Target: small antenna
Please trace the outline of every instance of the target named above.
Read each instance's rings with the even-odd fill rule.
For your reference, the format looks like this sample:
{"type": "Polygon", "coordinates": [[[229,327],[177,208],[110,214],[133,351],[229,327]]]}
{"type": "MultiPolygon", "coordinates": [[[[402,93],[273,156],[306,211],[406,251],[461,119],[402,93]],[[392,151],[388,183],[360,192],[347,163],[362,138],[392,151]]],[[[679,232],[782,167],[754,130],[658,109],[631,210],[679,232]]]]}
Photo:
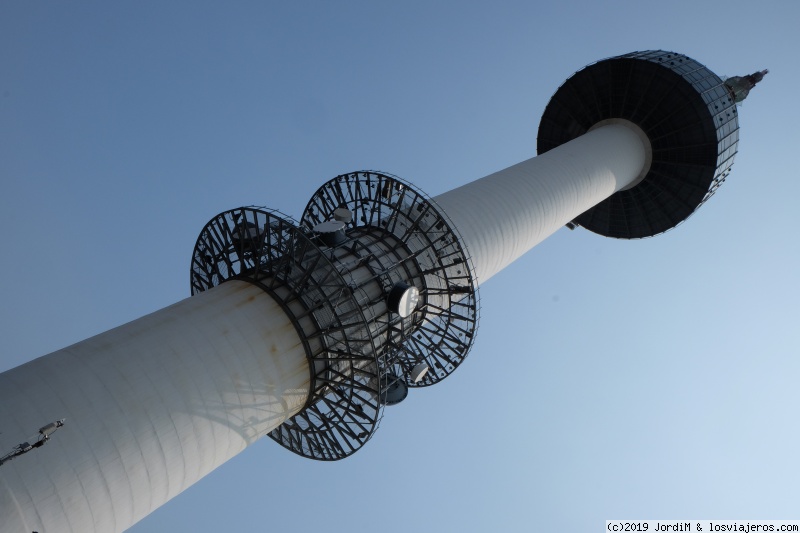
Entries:
{"type": "Polygon", "coordinates": [[[38,436],[31,437],[28,440],[17,445],[11,451],[0,458],[0,466],[9,461],[34,449],[43,446],[49,440],[50,436],[58,429],[64,425],[65,419],[61,419],[45,425],[38,430],[38,436]],[[35,442],[31,443],[36,438],[35,442]]]}

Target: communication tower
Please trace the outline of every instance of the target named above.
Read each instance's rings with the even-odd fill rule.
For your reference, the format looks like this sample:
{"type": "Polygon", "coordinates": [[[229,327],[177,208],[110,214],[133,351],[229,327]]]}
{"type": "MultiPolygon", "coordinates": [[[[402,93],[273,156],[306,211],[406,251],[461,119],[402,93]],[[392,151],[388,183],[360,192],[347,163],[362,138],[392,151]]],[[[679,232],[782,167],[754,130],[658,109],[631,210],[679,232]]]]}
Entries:
{"type": "MultiPolygon", "coordinates": [[[[399,403],[416,388],[434,385],[454,372],[472,348],[479,317],[478,287],[562,226],[581,227],[608,237],[632,239],[654,236],[680,224],[713,195],[728,176],[738,145],[737,104],[767,72],[724,80],[693,59],[670,51],[636,52],[600,61],[577,72],[554,93],[539,126],[538,156],[432,198],[409,183],[384,172],[362,171],[338,175],[313,194],[299,221],[264,207],[243,207],[219,213],[202,230],[192,253],[190,276],[192,297],[139,319],[0,374],[0,439],[21,439],[36,421],[69,419],[47,447],[33,447],[0,466],[0,531],[123,531],[266,434],[294,453],[317,460],[340,460],[359,450],[375,433],[385,408],[399,403]]],[[[18,441],[0,443],[0,450],[12,448],[18,441]]]]}

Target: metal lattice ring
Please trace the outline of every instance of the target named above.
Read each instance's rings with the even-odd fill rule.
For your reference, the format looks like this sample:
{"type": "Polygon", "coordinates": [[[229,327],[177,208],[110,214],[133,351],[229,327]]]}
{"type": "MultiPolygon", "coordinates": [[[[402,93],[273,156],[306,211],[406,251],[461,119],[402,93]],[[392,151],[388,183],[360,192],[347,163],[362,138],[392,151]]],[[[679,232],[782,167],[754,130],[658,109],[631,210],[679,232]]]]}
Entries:
{"type": "Polygon", "coordinates": [[[351,455],[369,440],[377,428],[383,413],[383,406],[379,398],[382,375],[377,359],[378,351],[369,333],[368,322],[358,302],[358,288],[350,287],[335,266],[305,232],[283,214],[254,207],[246,207],[223,212],[211,220],[203,229],[194,248],[191,271],[192,294],[202,292],[231,279],[245,280],[256,284],[275,298],[290,317],[304,345],[312,372],[311,391],[305,408],[269,435],[281,445],[302,456],[320,460],[337,460],[351,455]]]}
{"type": "Polygon", "coordinates": [[[463,362],[472,346],[479,318],[477,283],[472,273],[471,261],[454,226],[430,198],[399,178],[385,173],[370,171],[361,171],[337,176],[326,183],[311,197],[300,222],[308,229],[336,217],[338,208],[349,210],[351,215],[347,223],[350,228],[376,227],[389,232],[409,251],[410,258],[416,262],[416,271],[424,273],[419,288],[424,316],[415,331],[394,348],[394,353],[386,359],[391,361],[394,373],[408,377],[414,365],[423,360],[431,369],[420,381],[406,380],[409,386],[427,386],[437,383],[449,375],[463,362]]]}

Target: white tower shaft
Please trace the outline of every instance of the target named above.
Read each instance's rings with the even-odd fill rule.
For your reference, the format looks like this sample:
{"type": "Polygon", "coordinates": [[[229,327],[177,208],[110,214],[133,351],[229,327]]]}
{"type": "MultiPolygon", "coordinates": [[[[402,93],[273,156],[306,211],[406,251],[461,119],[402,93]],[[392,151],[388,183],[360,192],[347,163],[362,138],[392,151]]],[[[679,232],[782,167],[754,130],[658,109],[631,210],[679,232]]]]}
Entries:
{"type": "MultiPolygon", "coordinates": [[[[0,531],[97,532],[123,531],[301,410],[309,394],[310,373],[305,350],[296,329],[279,304],[257,286],[241,281],[229,281],[170,307],[11,370],[0,375],[0,425],[3,429],[1,446],[11,447],[10,436],[23,438],[44,423],[66,417],[67,424],[49,444],[4,465],[0,471],[0,531]]],[[[560,227],[605,198],[634,182],[645,165],[646,149],[638,133],[623,124],[603,126],[556,149],[434,198],[458,229],[473,260],[478,280],[484,282],[560,227]]]]}
{"type": "Polygon", "coordinates": [[[640,133],[628,125],[618,123],[600,127],[550,151],[435,197],[434,201],[445,211],[459,232],[472,259],[478,283],[483,283],[577,216],[635,181],[645,167],[647,149],[640,133]]]}
{"type": "Polygon", "coordinates": [[[124,531],[302,409],[308,396],[309,372],[306,356],[297,332],[277,302],[258,287],[242,281],[232,281],[134,321],[0,374],[0,422],[3,450],[19,443],[8,439],[27,437],[47,422],[66,417],[66,426],[47,444],[0,467],[0,532],[42,531],[83,533],[124,531]]]}

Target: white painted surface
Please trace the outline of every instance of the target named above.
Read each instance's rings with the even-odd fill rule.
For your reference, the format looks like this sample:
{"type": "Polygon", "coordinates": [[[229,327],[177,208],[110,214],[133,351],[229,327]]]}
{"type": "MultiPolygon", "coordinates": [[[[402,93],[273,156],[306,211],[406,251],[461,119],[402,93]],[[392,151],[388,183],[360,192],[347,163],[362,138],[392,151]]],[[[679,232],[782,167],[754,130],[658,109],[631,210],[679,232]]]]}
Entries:
{"type": "Polygon", "coordinates": [[[302,409],[308,393],[309,372],[305,354],[296,331],[276,302],[259,288],[244,282],[232,281],[127,324],[0,374],[0,451],[4,453],[52,420],[66,418],[66,423],[46,445],[0,466],[0,533],[37,531],[85,533],[123,531],[302,409]]]}
{"type": "Polygon", "coordinates": [[[434,201],[445,211],[461,235],[475,267],[478,282],[483,283],[547,237],[585,211],[633,182],[646,164],[646,149],[637,132],[622,124],[612,124],[601,127],[544,154],[515,165],[435,197],[434,201]]]}
{"type": "Polygon", "coordinates": [[[645,132],[636,124],[626,119],[618,118],[605,119],[593,125],[588,131],[590,132],[605,126],[613,124],[623,124],[636,132],[643,144],[645,152],[645,161],[638,175],[629,183],[618,190],[629,190],[642,182],[649,172],[652,162],[652,146],[649,138],[645,132]]]}
{"type": "Polygon", "coordinates": [[[402,318],[406,318],[412,314],[418,305],[419,299],[419,291],[416,287],[412,286],[404,291],[399,301],[397,313],[402,318]]]}

